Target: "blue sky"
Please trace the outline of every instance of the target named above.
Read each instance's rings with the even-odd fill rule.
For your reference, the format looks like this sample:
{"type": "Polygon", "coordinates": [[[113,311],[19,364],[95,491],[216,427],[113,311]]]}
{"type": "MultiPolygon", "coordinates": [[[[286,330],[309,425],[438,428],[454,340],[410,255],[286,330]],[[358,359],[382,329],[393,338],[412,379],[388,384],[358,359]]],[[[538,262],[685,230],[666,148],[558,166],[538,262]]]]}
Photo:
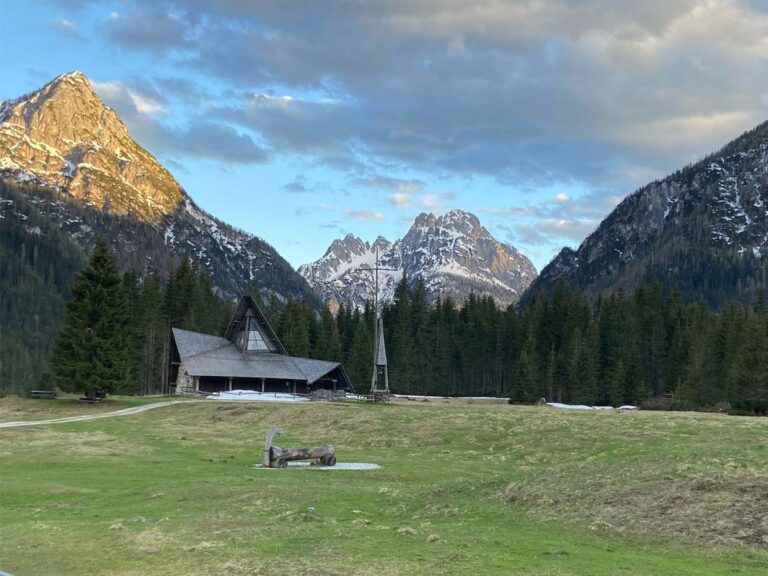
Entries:
{"type": "Polygon", "coordinates": [[[724,1],[649,0],[634,3],[599,0],[520,2],[438,0],[375,2],[321,2],[221,0],[87,2],[78,0],[3,2],[0,12],[0,99],[13,98],[39,87],[61,73],[79,69],[89,77],[98,94],[122,116],[135,138],[166,165],[198,204],[222,220],[265,238],[295,266],[318,259],[333,239],[350,232],[367,240],[401,237],[419,212],[459,208],[476,213],[496,237],[523,250],[540,270],[564,245],[576,246],[622,198],[640,186],[701,157],[768,117],[768,6],[764,0],[724,1]]]}

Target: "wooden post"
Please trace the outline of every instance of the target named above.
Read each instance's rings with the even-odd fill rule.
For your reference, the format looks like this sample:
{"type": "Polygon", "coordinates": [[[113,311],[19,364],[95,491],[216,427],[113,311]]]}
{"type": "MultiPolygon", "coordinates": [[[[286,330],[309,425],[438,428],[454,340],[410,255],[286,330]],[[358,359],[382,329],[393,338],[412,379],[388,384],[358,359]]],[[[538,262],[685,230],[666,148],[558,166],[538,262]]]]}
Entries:
{"type": "Polygon", "coordinates": [[[232,391],[233,387],[233,379],[234,378],[230,377],[228,379],[228,391],[232,391]]]}
{"type": "Polygon", "coordinates": [[[297,385],[296,381],[293,381],[293,389],[292,393],[294,396],[296,395],[296,391],[297,385]]]}
{"type": "Polygon", "coordinates": [[[265,378],[261,378],[261,392],[262,394],[265,393],[265,378]]]}
{"type": "Polygon", "coordinates": [[[193,377],[194,386],[196,391],[199,391],[199,377],[195,376],[196,377],[193,377]]]}
{"type": "Polygon", "coordinates": [[[262,463],[263,467],[270,467],[272,442],[273,436],[278,435],[284,433],[282,428],[273,428],[269,429],[265,440],[265,444],[262,463]]]}

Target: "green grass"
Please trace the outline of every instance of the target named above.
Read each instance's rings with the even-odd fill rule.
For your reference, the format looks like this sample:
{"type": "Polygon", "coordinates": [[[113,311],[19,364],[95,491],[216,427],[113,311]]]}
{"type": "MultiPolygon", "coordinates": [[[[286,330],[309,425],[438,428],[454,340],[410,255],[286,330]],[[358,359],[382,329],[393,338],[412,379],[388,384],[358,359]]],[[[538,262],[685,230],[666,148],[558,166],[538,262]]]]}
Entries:
{"type": "Polygon", "coordinates": [[[685,413],[575,413],[495,405],[413,403],[382,406],[359,404],[262,404],[198,403],[168,407],[129,417],[0,431],[0,568],[17,576],[56,574],[152,575],[157,574],[443,574],[630,575],[767,574],[768,566],[768,420],[685,413]],[[283,446],[336,444],[339,461],[376,462],[383,467],[375,471],[255,470],[250,465],[259,461],[267,427],[282,426],[288,433],[276,442],[283,446]]]}
{"type": "Polygon", "coordinates": [[[189,398],[178,396],[111,396],[99,402],[91,403],[80,401],[80,395],[63,395],[53,399],[27,399],[14,396],[10,396],[0,399],[0,422],[54,419],[55,418],[104,413],[137,406],[171,400],[188,400],[189,398]]]}

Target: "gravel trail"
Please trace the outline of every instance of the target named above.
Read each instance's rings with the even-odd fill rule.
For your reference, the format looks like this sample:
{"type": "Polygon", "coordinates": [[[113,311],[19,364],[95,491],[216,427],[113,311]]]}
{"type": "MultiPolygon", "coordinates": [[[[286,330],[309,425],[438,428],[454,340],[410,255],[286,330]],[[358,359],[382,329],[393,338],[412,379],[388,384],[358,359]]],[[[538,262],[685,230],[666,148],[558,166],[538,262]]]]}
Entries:
{"type": "Polygon", "coordinates": [[[5,422],[0,422],[0,429],[65,423],[92,420],[96,419],[137,414],[153,409],[178,404],[187,404],[191,402],[199,402],[194,400],[176,400],[174,401],[167,401],[128,408],[111,412],[89,415],[72,416],[45,420],[27,421],[5,422]]]}

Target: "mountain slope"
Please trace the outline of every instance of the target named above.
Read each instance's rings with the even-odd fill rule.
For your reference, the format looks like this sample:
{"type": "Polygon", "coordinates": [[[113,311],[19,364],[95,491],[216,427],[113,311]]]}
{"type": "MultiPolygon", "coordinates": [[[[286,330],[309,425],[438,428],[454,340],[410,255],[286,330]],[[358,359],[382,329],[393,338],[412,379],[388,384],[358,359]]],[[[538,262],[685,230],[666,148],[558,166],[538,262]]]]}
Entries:
{"type": "Polygon", "coordinates": [[[496,240],[480,223],[476,216],[460,210],[454,210],[440,217],[425,213],[420,214],[405,236],[393,244],[380,236],[372,245],[350,235],[333,242],[322,258],[311,264],[301,266],[299,270],[320,297],[334,306],[341,302],[359,307],[372,298],[375,292],[374,273],[364,268],[373,268],[378,250],[380,267],[391,269],[380,272],[379,279],[379,299],[384,302],[391,301],[397,284],[405,273],[411,282],[423,280],[429,298],[450,297],[461,303],[471,292],[481,295],[492,295],[500,305],[514,304],[537,273],[529,260],[515,249],[496,240]]]}
{"type": "MultiPolygon", "coordinates": [[[[97,97],[83,73],[76,72],[60,76],[36,92],[0,105],[0,178],[8,182],[28,184],[18,190],[27,195],[41,217],[51,218],[85,252],[89,252],[94,234],[102,234],[125,255],[122,263],[140,273],[149,269],[167,272],[182,254],[186,253],[211,275],[215,285],[225,297],[237,297],[252,281],[257,283],[266,296],[315,298],[308,285],[273,248],[261,239],[224,224],[198,208],[172,176],[151,154],[134,142],[120,118],[97,97]]],[[[6,218],[23,217],[12,211],[6,218]]]]}
{"type": "Polygon", "coordinates": [[[58,77],[33,94],[3,104],[0,108],[0,169],[7,174],[12,174],[18,179],[54,187],[99,209],[106,208],[118,214],[131,214],[139,219],[156,222],[164,215],[172,212],[182,197],[181,187],[172,176],[152,155],[137,144],[115,112],[104,104],[93,91],[86,77],[79,71],[58,77]]]}
{"type": "Polygon", "coordinates": [[[653,182],[627,197],[575,251],[566,248],[544,269],[525,295],[524,302],[529,301],[537,291],[551,292],[558,282],[583,290],[593,298],[622,289],[631,290],[638,281],[657,277],[667,290],[678,289],[687,301],[702,299],[717,307],[729,298],[748,302],[768,286],[768,121],[733,141],[718,152],[659,181],[653,182]]]}

